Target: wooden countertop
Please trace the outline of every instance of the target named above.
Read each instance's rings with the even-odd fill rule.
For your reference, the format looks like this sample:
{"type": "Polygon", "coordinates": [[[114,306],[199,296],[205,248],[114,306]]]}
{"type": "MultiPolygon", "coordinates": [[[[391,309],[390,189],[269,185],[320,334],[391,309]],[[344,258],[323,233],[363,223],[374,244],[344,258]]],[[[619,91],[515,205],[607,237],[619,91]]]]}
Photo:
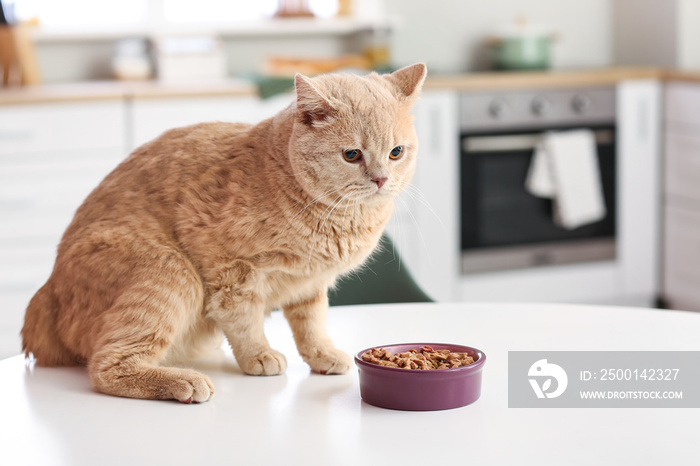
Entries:
{"type": "Polygon", "coordinates": [[[63,84],[52,84],[19,88],[0,89],[0,105],[55,102],[120,99],[125,98],[155,98],[201,96],[220,96],[224,95],[233,96],[250,96],[258,94],[255,85],[242,80],[230,80],[207,83],[179,83],[175,84],[161,83],[157,81],[133,82],[109,81],[93,81],[63,84]]]}
{"type": "MultiPolygon", "coordinates": [[[[603,68],[599,69],[573,70],[558,70],[523,72],[479,72],[460,75],[432,76],[426,83],[426,88],[433,89],[451,89],[465,91],[536,88],[577,87],[585,87],[613,85],[622,80],[637,79],[664,79],[665,73],[662,69],[652,68],[603,68]]],[[[700,80],[700,72],[697,76],[700,80]]]]}
{"type": "MultiPolygon", "coordinates": [[[[4,89],[0,90],[0,105],[133,98],[193,97],[200,96],[252,96],[258,94],[254,84],[242,80],[232,79],[210,83],[194,83],[168,84],[155,81],[141,82],[124,82],[114,81],[43,85],[34,87],[4,89]]],[[[425,89],[448,89],[460,91],[470,91],[581,86],[598,86],[613,85],[621,80],[634,79],[651,79],[700,82],[700,71],[695,72],[671,70],[656,68],[601,68],[581,70],[556,70],[540,72],[479,72],[456,75],[434,75],[429,77],[425,84],[425,89]]]]}
{"type": "Polygon", "coordinates": [[[664,79],[667,81],[679,81],[700,83],[700,70],[696,71],[669,70],[668,70],[664,73],[664,79]]]}

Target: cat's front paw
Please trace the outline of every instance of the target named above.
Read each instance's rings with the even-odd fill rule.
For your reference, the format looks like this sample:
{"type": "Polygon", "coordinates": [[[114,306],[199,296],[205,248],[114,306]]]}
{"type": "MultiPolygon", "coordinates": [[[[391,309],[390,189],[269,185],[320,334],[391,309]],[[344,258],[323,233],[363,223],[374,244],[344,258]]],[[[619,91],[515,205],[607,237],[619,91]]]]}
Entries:
{"type": "Polygon", "coordinates": [[[335,348],[320,348],[302,355],[307,364],[315,371],[322,374],[343,374],[349,371],[352,365],[352,359],[344,352],[335,348]]]}
{"type": "Polygon", "coordinates": [[[246,374],[253,375],[277,375],[282,374],[285,372],[287,365],[286,359],[284,355],[272,349],[268,349],[254,356],[238,361],[241,368],[246,374]]]}

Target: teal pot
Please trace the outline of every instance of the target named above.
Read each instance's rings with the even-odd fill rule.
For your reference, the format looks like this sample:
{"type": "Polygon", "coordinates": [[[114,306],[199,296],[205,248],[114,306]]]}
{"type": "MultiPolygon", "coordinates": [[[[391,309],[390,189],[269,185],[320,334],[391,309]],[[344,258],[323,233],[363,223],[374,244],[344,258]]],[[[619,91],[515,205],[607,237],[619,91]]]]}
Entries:
{"type": "Polygon", "coordinates": [[[549,32],[534,30],[525,30],[521,31],[515,31],[497,36],[491,40],[492,55],[494,67],[500,70],[542,70],[550,68],[553,42],[555,41],[555,35],[549,32]]]}

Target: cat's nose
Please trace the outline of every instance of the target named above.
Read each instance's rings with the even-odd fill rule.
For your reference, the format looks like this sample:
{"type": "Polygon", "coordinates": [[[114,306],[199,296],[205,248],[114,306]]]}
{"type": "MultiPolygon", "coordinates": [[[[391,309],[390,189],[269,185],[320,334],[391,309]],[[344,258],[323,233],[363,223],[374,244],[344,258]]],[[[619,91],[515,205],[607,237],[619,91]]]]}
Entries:
{"type": "Polygon", "coordinates": [[[372,178],[372,181],[376,183],[379,190],[384,185],[388,178],[386,177],[374,177],[376,178],[372,178]]]}

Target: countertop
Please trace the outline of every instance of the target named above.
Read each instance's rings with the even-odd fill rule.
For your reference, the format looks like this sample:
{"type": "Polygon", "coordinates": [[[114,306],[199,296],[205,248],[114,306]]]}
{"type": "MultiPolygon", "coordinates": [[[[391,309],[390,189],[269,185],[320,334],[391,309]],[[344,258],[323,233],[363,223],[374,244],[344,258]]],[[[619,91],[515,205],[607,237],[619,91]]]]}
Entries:
{"type": "MultiPolygon", "coordinates": [[[[225,95],[234,96],[257,96],[256,86],[239,78],[215,82],[171,84],[156,81],[136,82],[124,82],[114,81],[40,85],[33,87],[5,89],[0,90],[0,105],[31,103],[131,98],[188,97],[225,95]]],[[[426,80],[425,89],[445,89],[469,91],[528,88],[547,88],[567,86],[595,86],[612,85],[622,80],[633,79],[652,79],[700,82],[700,72],[668,70],[657,68],[614,67],[610,68],[572,70],[556,70],[537,72],[478,72],[453,75],[432,75],[426,80]]]]}
{"type": "Polygon", "coordinates": [[[198,83],[161,83],[157,81],[130,82],[124,81],[91,81],[61,84],[51,84],[18,88],[0,89],[0,105],[32,103],[58,102],[134,98],[150,98],[227,95],[232,96],[255,96],[257,92],[256,86],[249,82],[238,79],[198,83]]]}
{"type": "MultiPolygon", "coordinates": [[[[696,445],[700,422],[697,409],[636,407],[562,408],[549,407],[509,408],[509,361],[516,351],[700,351],[700,313],[632,308],[557,304],[481,303],[427,304],[335,307],[328,310],[328,331],[337,346],[351,355],[369,347],[405,342],[440,342],[470,345],[486,353],[481,397],[471,405],[446,411],[418,412],[395,411],[370,406],[361,400],[357,369],[345,375],[324,376],[311,372],[298,355],[289,328],[280,311],[266,321],[266,334],[272,346],[287,355],[288,371],[279,377],[244,376],[229,353],[191,364],[210,376],[217,389],[212,401],[195,405],[112,397],[94,392],[84,368],[45,368],[27,364],[21,355],[0,362],[0,397],[6,401],[0,421],[0,463],[16,465],[205,464],[379,465],[392,464],[633,464],[637,465],[698,464],[700,453],[696,445]]],[[[576,374],[569,374],[569,387],[574,387],[576,374]]],[[[565,364],[551,355],[551,363],[565,364]]],[[[686,380],[694,375],[680,370],[686,380]]]]}

